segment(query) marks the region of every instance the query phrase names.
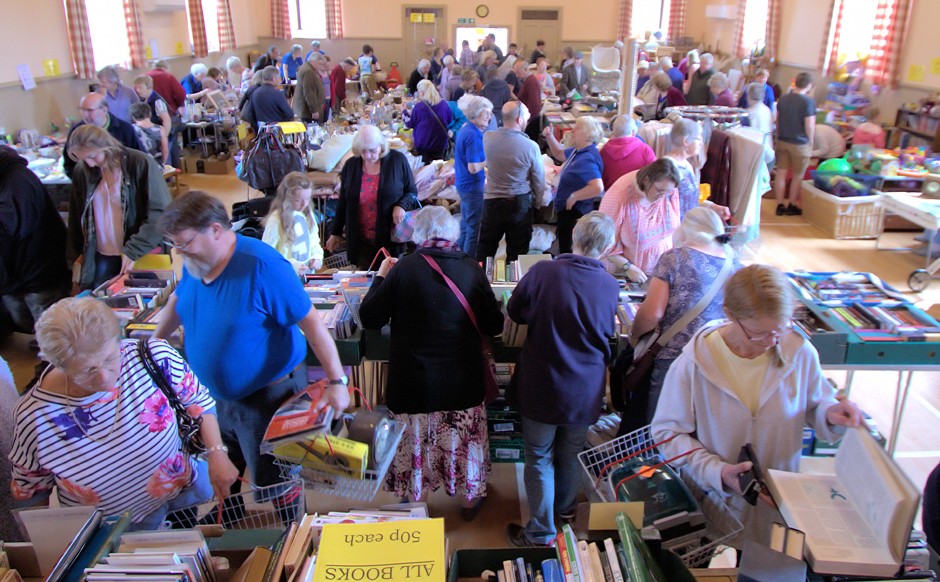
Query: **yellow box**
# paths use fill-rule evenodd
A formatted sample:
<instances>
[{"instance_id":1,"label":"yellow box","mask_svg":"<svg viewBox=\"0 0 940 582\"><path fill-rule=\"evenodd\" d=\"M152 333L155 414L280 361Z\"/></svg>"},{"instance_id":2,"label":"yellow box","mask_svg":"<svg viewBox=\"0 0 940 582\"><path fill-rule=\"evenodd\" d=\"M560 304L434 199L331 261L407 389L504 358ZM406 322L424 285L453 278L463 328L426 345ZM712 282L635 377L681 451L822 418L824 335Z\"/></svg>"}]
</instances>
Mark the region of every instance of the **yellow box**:
<instances>
[{"instance_id":1,"label":"yellow box","mask_svg":"<svg viewBox=\"0 0 940 582\"><path fill-rule=\"evenodd\" d=\"M333 436L327 437L322 433L315 436L299 441L287 443L275 447L273 451L274 455L302 465L308 468L338 474L355 474L362 475L367 466L369 453L369 446L363 443Z\"/></svg>"}]
</instances>

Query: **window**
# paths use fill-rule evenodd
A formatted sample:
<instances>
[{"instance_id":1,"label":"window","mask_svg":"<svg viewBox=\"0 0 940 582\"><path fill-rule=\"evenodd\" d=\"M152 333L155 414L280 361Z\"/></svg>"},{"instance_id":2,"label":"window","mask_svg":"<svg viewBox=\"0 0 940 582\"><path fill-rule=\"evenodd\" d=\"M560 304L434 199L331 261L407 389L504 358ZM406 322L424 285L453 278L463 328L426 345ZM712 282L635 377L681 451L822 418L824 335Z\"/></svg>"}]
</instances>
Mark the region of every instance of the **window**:
<instances>
[{"instance_id":1,"label":"window","mask_svg":"<svg viewBox=\"0 0 940 582\"><path fill-rule=\"evenodd\" d=\"M749 53L751 49L757 42L765 39L768 14L768 0L747 0L744 22L742 41L743 48Z\"/></svg>"},{"instance_id":2,"label":"window","mask_svg":"<svg viewBox=\"0 0 940 582\"><path fill-rule=\"evenodd\" d=\"M851 4L846 4L843 13L839 36L839 63L848 60L856 60L858 55L865 56L870 52L878 5L878 0L853 0Z\"/></svg>"},{"instance_id":3,"label":"window","mask_svg":"<svg viewBox=\"0 0 940 582\"><path fill-rule=\"evenodd\" d=\"M509 42L508 37L508 28L500 28L490 27L482 28L458 26L456 30L456 44L455 44L457 56L459 58L463 40L468 40L470 49L474 51L481 45L484 38L491 33L495 35L495 44L506 54Z\"/></svg>"},{"instance_id":4,"label":"window","mask_svg":"<svg viewBox=\"0 0 940 582\"><path fill-rule=\"evenodd\" d=\"M327 38L326 8L324 0L290 0L288 4L293 35L295 37L318 39Z\"/></svg>"},{"instance_id":5,"label":"window","mask_svg":"<svg viewBox=\"0 0 940 582\"><path fill-rule=\"evenodd\" d=\"M665 42L669 22L670 0L633 0L631 31L631 35L636 38L644 38L647 32L653 33L657 31L663 31L663 41Z\"/></svg>"},{"instance_id":6,"label":"window","mask_svg":"<svg viewBox=\"0 0 940 582\"><path fill-rule=\"evenodd\" d=\"M96 71L108 65L117 65L125 68L129 68L130 54L123 4L123 0L94 0L85 2L94 59L94 67Z\"/></svg>"},{"instance_id":7,"label":"window","mask_svg":"<svg viewBox=\"0 0 940 582\"><path fill-rule=\"evenodd\" d=\"M203 12L203 18L205 26L208 52L216 52L220 51L219 31L217 7L217 0L201 0Z\"/></svg>"}]
</instances>

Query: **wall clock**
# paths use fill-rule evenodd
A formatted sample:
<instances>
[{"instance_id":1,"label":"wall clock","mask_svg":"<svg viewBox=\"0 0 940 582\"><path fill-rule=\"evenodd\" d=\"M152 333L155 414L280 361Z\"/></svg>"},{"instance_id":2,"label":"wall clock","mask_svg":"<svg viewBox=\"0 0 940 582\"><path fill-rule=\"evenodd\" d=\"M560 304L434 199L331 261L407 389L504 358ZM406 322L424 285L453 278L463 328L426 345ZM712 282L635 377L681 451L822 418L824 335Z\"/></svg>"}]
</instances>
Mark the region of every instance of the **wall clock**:
<instances>
[{"instance_id":1,"label":"wall clock","mask_svg":"<svg viewBox=\"0 0 940 582\"><path fill-rule=\"evenodd\" d=\"M489 9L487 5L482 4L477 6L476 11L476 15L481 18L487 17L489 13Z\"/></svg>"}]
</instances>

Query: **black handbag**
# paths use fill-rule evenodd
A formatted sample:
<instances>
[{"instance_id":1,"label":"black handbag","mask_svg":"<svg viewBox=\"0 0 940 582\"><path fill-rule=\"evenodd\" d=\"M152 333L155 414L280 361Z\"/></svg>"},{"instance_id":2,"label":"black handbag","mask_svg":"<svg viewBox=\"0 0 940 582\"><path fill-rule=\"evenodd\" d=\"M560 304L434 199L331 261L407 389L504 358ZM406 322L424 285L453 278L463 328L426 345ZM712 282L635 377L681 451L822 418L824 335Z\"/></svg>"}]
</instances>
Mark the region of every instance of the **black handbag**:
<instances>
[{"instance_id":1,"label":"black handbag","mask_svg":"<svg viewBox=\"0 0 940 582\"><path fill-rule=\"evenodd\" d=\"M293 171L306 172L306 166L302 154L293 146L284 144L278 139L274 131L262 130L260 134L249 144L242 162L244 168L245 180L251 187L260 190L276 188L287 174Z\"/></svg>"},{"instance_id":2,"label":"black handbag","mask_svg":"<svg viewBox=\"0 0 940 582\"><path fill-rule=\"evenodd\" d=\"M183 406L165 374L160 370L150 350L146 340L139 340L137 346L137 353L145 369L152 380L165 396L176 417L178 430L181 443L180 451L188 456L197 456L206 452L206 448L199 431L203 419L199 417L193 417Z\"/></svg>"}]
</instances>

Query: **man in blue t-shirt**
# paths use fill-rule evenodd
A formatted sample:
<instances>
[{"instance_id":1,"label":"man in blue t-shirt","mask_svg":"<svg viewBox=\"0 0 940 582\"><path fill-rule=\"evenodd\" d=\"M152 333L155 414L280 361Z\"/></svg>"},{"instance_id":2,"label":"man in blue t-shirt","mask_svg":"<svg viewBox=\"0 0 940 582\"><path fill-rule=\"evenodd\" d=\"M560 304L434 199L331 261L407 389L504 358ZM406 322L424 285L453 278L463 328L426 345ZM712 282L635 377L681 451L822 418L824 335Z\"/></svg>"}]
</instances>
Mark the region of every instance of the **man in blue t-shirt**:
<instances>
[{"instance_id":1,"label":"man in blue t-shirt","mask_svg":"<svg viewBox=\"0 0 940 582\"><path fill-rule=\"evenodd\" d=\"M164 309L153 337L164 338L182 324L186 334L186 355L191 368L217 401L218 418L224 443L233 463L246 465L255 485L263 487L283 481L271 455L260 455L260 441L276 409L287 398L308 386L306 361L307 343L322 364L330 383L326 392L328 403L341 412L350 404L347 383L334 342L290 265L272 246L234 233L222 202L204 192L192 191L177 198L166 209L159 224L168 241L184 259L183 276ZM292 500L280 494L275 503Z\"/></svg>"}]
</instances>

